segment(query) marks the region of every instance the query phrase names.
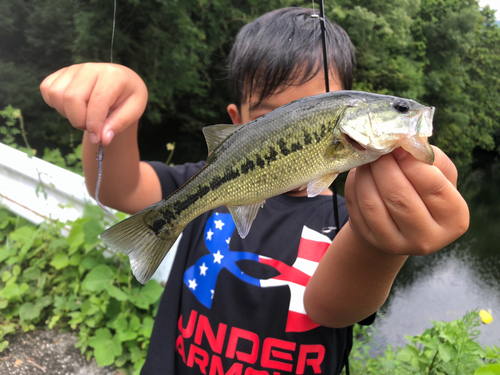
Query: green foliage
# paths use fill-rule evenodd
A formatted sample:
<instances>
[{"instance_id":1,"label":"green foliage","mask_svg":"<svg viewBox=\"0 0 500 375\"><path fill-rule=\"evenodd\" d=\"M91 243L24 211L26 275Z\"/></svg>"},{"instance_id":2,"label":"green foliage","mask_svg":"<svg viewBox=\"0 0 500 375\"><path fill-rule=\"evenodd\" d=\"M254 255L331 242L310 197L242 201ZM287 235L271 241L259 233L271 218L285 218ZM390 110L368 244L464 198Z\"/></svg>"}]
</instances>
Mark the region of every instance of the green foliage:
<instances>
[{"instance_id":1,"label":"green foliage","mask_svg":"<svg viewBox=\"0 0 500 375\"><path fill-rule=\"evenodd\" d=\"M418 1L400 0L379 1L358 0L334 2L327 11L327 15L346 29L357 49L358 68L356 73L354 89L408 97L436 107L433 142L454 158L458 166L468 166L473 160L473 152L479 150L491 151L498 157L500 149L500 110L497 104L500 98L500 30L496 24L494 12L487 7L481 10L477 1L451 0L422 0Z\"/></svg>"},{"instance_id":2,"label":"green foliage","mask_svg":"<svg viewBox=\"0 0 500 375\"><path fill-rule=\"evenodd\" d=\"M88 358L95 357L99 366L115 364L137 374L144 362L155 315L163 289L154 279L143 286L136 281L131 272L126 256L104 256L104 247L98 237L104 229L105 220L103 211L98 206L88 206L83 217L69 224L71 229L67 237L61 236L62 224L46 223L36 227L0 208L0 351L8 347L7 334L22 330L26 332L38 326L62 330L76 330L78 337L77 345Z\"/></svg>"},{"instance_id":3,"label":"green foliage","mask_svg":"<svg viewBox=\"0 0 500 375\"><path fill-rule=\"evenodd\" d=\"M0 124L0 142L27 153L29 157L37 154L37 150L30 147L28 142L28 138L24 126L23 117L20 109L14 108L9 104L4 110L0 111L0 115L5 121L4 125ZM58 166L69 170L78 174L83 174L82 163L82 146L80 143L76 148L72 147L72 150L63 155L60 149L51 149L45 148L42 159ZM25 146L19 146L17 142L20 134L22 136Z\"/></svg>"},{"instance_id":4,"label":"green foliage","mask_svg":"<svg viewBox=\"0 0 500 375\"><path fill-rule=\"evenodd\" d=\"M394 348L389 344L383 355L373 359L369 354L373 343L370 336L372 328L355 326L355 341L350 363L351 374L377 375L388 374L408 375L413 374L434 374L463 375L497 374L500 367L500 346L495 346L482 348L477 342L479 334L477 327L481 324L478 312L474 311L465 314L461 319L449 322L433 321L433 327L416 336L405 336L409 342L404 348Z\"/></svg>"},{"instance_id":5,"label":"green foliage","mask_svg":"<svg viewBox=\"0 0 500 375\"><path fill-rule=\"evenodd\" d=\"M15 147L17 146L16 141L16 136L20 134L21 130L16 126L18 118L20 114L19 110L14 108L9 104L4 110L0 111L0 116L5 120L5 124L0 126L0 131L1 139L3 143L10 146Z\"/></svg>"},{"instance_id":6,"label":"green foliage","mask_svg":"<svg viewBox=\"0 0 500 375\"><path fill-rule=\"evenodd\" d=\"M453 0L341 0L325 4L327 16L345 28L357 49L358 64L354 89L409 97L436 107L434 142L463 166L470 164L477 149L500 155L500 110L497 104L500 98L500 29L495 23L495 14L490 8L480 9L477 1ZM230 99L225 78L226 59L237 31L246 23L272 9L293 5L311 7L310 1L268 1L190 0L181 2L170 0L128 0L118 3L113 60L137 71L149 88L149 101L139 134L141 157L146 160L165 160L169 152L163 147L168 142L176 142L177 150L173 162L197 161L206 157L205 145L200 129L206 125L230 121L225 112ZM69 64L91 61L110 62L113 2L103 0L87 1L43 0L35 2L24 0L4 0L0 7L0 109L10 103L26 113L26 127L36 149L59 148L63 156L71 152L73 140L82 137L65 119L43 103L38 86L45 76Z\"/></svg>"}]
</instances>

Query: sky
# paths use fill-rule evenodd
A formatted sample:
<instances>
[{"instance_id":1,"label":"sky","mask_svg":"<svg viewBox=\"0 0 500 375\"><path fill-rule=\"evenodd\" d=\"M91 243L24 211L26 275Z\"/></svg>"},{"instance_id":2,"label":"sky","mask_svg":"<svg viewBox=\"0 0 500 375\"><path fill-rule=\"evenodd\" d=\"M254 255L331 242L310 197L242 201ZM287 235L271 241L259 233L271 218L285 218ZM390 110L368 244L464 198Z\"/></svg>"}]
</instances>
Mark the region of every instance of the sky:
<instances>
[{"instance_id":1,"label":"sky","mask_svg":"<svg viewBox=\"0 0 500 375\"><path fill-rule=\"evenodd\" d=\"M490 7L491 8L497 10L496 17L498 20L500 17L499 11L498 11L500 8L500 0L479 0L480 7L481 6L489 5Z\"/></svg>"}]
</instances>

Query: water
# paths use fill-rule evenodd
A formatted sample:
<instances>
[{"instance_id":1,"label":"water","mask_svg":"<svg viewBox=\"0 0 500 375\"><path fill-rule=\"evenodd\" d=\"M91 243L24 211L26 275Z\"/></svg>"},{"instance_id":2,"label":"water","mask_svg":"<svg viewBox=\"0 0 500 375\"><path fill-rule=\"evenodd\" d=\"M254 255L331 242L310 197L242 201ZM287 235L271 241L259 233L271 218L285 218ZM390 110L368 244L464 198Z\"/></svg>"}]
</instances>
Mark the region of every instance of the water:
<instances>
[{"instance_id":1,"label":"water","mask_svg":"<svg viewBox=\"0 0 500 375\"><path fill-rule=\"evenodd\" d=\"M463 194L468 202L471 215L471 223L468 232L458 240L446 248L432 255L424 257L410 257L396 279L390 296L381 310L383 316L377 320L376 326L378 330L374 337L379 346L378 355L390 343L397 346L404 346L407 342L403 335L414 335L422 333L426 328L432 327L432 320L451 321L461 317L468 311L476 309L491 309L494 320L491 324L481 326L480 345L500 345L500 183L493 181L489 175L487 180L484 175L472 177L465 186Z\"/></svg>"}]
</instances>

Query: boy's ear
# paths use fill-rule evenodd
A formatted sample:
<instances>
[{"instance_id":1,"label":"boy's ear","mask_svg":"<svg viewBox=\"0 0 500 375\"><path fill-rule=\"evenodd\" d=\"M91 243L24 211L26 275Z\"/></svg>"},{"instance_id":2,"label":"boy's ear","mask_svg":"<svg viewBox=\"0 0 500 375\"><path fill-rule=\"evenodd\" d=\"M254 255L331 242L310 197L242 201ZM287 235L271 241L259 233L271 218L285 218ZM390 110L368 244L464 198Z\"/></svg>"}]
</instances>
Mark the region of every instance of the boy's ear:
<instances>
[{"instance_id":1,"label":"boy's ear","mask_svg":"<svg viewBox=\"0 0 500 375\"><path fill-rule=\"evenodd\" d=\"M228 105L227 110L228 113L232 120L233 124L241 124L243 123L241 117L241 116L237 107L235 104L232 103Z\"/></svg>"}]
</instances>

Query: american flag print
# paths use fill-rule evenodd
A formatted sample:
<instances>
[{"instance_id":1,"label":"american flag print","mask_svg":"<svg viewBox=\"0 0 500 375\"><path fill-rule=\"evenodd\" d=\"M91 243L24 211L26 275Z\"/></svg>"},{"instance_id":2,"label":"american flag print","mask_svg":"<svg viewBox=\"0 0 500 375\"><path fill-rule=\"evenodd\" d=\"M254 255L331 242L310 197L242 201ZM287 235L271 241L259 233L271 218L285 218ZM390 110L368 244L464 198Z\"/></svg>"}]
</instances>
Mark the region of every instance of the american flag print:
<instances>
[{"instance_id":1,"label":"american flag print","mask_svg":"<svg viewBox=\"0 0 500 375\"><path fill-rule=\"evenodd\" d=\"M287 285L290 290L290 298L286 328L286 332L303 332L319 326L308 318L303 303L303 297L306 285L312 275L315 271L321 259L331 242L328 237L305 226L303 227L296 260L291 266L272 258L248 252L230 251L230 239L235 229L235 224L230 214L214 213L207 221L204 232L205 244L209 252L198 259L195 264L187 269L184 274L184 283L200 302L209 309L216 291L217 278L221 270L225 268L235 276L245 282L263 288L282 286ZM278 275L267 279L258 279L244 273L237 265L238 260L248 260L265 264L272 267L277 271Z\"/></svg>"}]
</instances>

